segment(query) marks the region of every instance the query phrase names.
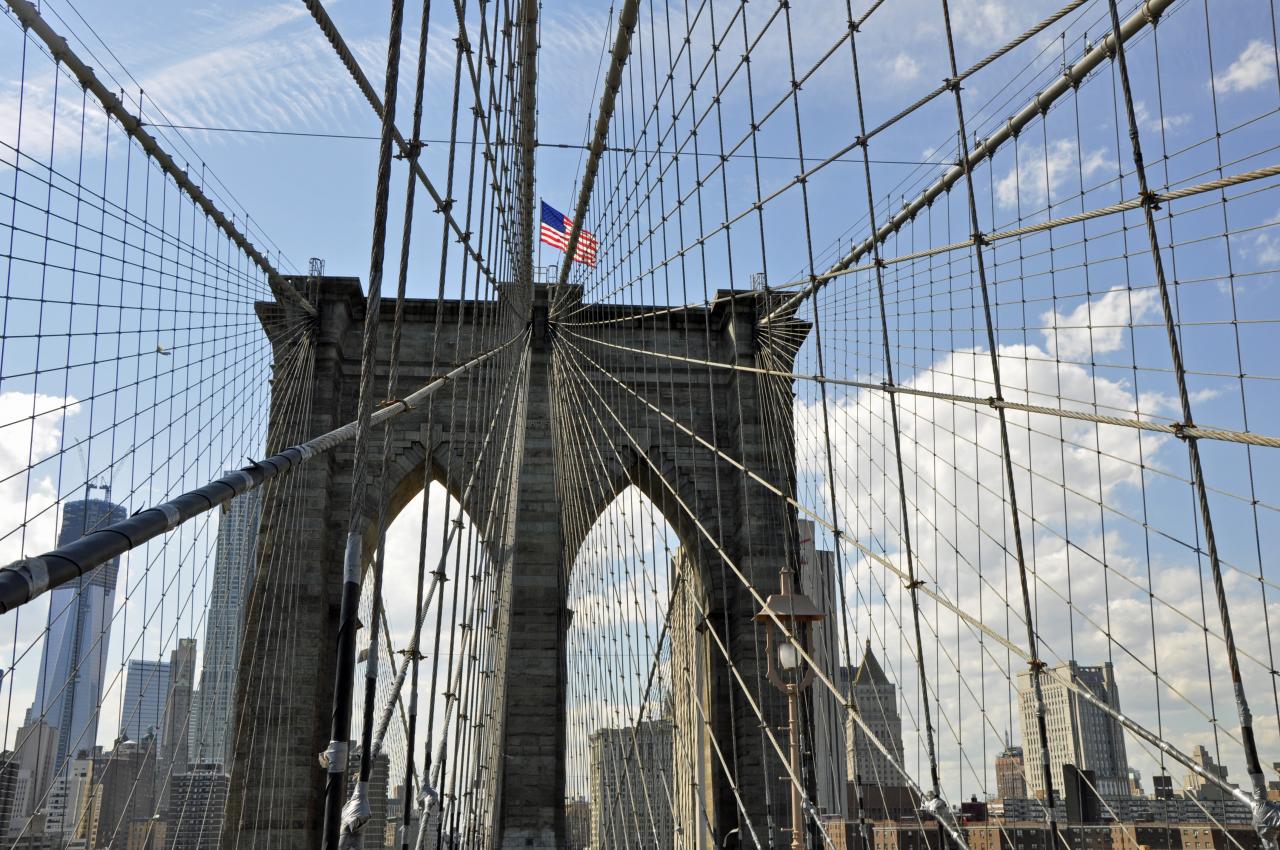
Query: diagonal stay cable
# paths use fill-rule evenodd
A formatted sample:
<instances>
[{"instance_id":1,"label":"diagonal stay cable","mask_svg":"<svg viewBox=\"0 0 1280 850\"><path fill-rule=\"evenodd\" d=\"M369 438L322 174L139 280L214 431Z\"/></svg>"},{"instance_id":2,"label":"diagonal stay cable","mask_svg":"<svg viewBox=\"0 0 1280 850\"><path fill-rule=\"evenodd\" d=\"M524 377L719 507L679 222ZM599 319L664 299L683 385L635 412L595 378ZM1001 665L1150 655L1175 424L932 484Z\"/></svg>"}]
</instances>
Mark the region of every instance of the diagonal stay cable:
<instances>
[{"instance_id":1,"label":"diagonal stay cable","mask_svg":"<svg viewBox=\"0 0 1280 850\"><path fill-rule=\"evenodd\" d=\"M580 364L574 363L577 383L590 390L618 429L626 436L635 454L649 466L655 478L668 492L671 498L715 552L769 616L771 621L811 668L817 678L836 698L867 737L916 793L922 793L920 786L883 743L878 734L861 717L851 702L842 695L839 687L832 682L827 673L795 638L779 618L765 606L763 597L683 498L617 415L587 376ZM772 739L772 732L763 721L763 714L736 665L731 662L727 647L720 646L739 685L753 711L761 721L762 730L768 739ZM786 759L781 759L788 778L800 791L803 799L807 793L800 778L793 773ZM942 824L961 848L968 848L962 834L949 824ZM593 402L589 405L600 427L608 426L596 410L597 404ZM715 629L708 629L712 637L718 644L720 640ZM781 745L774 741L775 751L781 755Z\"/></svg>"},{"instance_id":2,"label":"diagonal stay cable","mask_svg":"<svg viewBox=\"0 0 1280 850\"><path fill-rule=\"evenodd\" d=\"M51 589L59 586L154 538L174 529L185 522L267 482L319 455L325 454L352 439L356 432L356 422L351 422L158 505L138 512L124 521L104 527L74 541L38 556L22 559L0 568L0 614L9 612ZM374 425L420 407L437 391L506 349L523 337L523 330L498 346L458 366L409 395L375 411L370 419Z\"/></svg>"},{"instance_id":3,"label":"diagonal stay cable","mask_svg":"<svg viewBox=\"0 0 1280 850\"><path fill-rule=\"evenodd\" d=\"M570 343L562 340L590 365L703 446L737 468L758 484L786 501L813 521L834 532L829 521L797 500L787 495L776 485L763 478L740 462L709 443L686 426L639 395L632 389ZM1026 660L1030 659L1030 654L1008 638L994 630L939 592L931 589L925 584L920 586L920 591L974 627ZM1093 701L1101 708L1131 730L1199 774L1206 775L1190 756L1184 754L1153 733L1093 697ZM847 542L865 555L888 569L905 582L910 581L908 574L886 557L874 551L845 532L838 538ZM1247 802L1252 800L1224 781L1208 777L1215 785ZM1069 687L1082 693L1089 689L1074 683L1068 683ZM825 672L818 667L817 672L819 680L827 682ZM827 685L838 698L844 701L837 688ZM1041 675L1055 675L1052 670L1044 669ZM678 496L673 494L673 498L684 508ZM631 433L618 423L629 437ZM728 557L716 548L723 559ZM748 589L755 594L754 588L747 584ZM588 385L590 389L598 394L594 386ZM655 473L661 477L661 473L655 469Z\"/></svg>"},{"instance_id":4,"label":"diagonal stay cable","mask_svg":"<svg viewBox=\"0 0 1280 850\"><path fill-rule=\"evenodd\" d=\"M560 285L566 284L575 255L593 191L602 153L605 146L618 95L622 82L622 73L630 54L633 34L637 24L639 0L625 0L619 16L617 32L612 50L609 70L607 74L581 185L575 213L558 279Z\"/></svg>"},{"instance_id":5,"label":"diagonal stay cable","mask_svg":"<svg viewBox=\"0 0 1280 850\"><path fill-rule=\"evenodd\" d=\"M272 290L280 302L311 316L316 314L315 308L293 288L285 284L280 273L221 210L217 208L204 192L144 128L140 119L129 112L120 99L107 88L95 74L71 49L65 38L58 35L41 16L36 7L26 0L5 0L24 26L37 35L56 59L72 72L83 87L92 93L109 115L117 119L121 126L202 210L266 275Z\"/></svg>"},{"instance_id":6,"label":"diagonal stay cable","mask_svg":"<svg viewBox=\"0 0 1280 850\"><path fill-rule=\"evenodd\" d=\"M974 167L994 155L997 149L1037 118L1044 116L1055 101L1072 90L1092 72L1115 54L1117 41L1123 43L1155 23L1160 15L1173 4L1174 0L1147 0L1138 11L1100 41L1043 91L1039 92L1019 111L988 137L972 147L964 162L956 164L838 262L824 275L768 313L766 320L790 312L823 287L831 274L851 267L870 252L872 246L885 241L956 184ZM960 78L947 81L958 89Z\"/></svg>"},{"instance_id":7,"label":"diagonal stay cable","mask_svg":"<svg viewBox=\"0 0 1280 850\"><path fill-rule=\"evenodd\" d=\"M442 196L413 153L413 144L405 138L393 124L391 129L392 137L401 155L410 160L411 167L443 216L449 228L454 232L463 248L476 262L490 282L496 285L497 281L483 257L473 245L471 239L472 234L463 229L452 212L453 201ZM381 117L384 112L383 104L362 68L320 0L302 0L377 116ZM11 2L25 2L25 0L11 0Z\"/></svg>"}]
</instances>

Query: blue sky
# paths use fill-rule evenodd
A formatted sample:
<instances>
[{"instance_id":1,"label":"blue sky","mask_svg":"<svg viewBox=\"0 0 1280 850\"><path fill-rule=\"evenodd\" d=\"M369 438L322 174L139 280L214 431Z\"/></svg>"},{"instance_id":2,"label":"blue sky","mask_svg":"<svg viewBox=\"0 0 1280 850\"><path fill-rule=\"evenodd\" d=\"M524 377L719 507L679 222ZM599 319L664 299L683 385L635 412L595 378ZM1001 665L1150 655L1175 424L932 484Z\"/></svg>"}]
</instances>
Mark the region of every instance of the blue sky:
<instances>
[{"instance_id":1,"label":"blue sky","mask_svg":"<svg viewBox=\"0 0 1280 850\"><path fill-rule=\"evenodd\" d=\"M221 201L289 271L322 256L328 274L367 276L377 121L300 3L46 2L44 14L103 76L144 95L143 115L153 122L271 132L258 134L160 129L176 156L204 173ZM1092 405L1165 419L1177 417L1165 340L1136 214L1119 231L1115 218L999 244L991 253L1001 356L1018 392L1037 404ZM707 250L641 274L756 200L755 162L735 157L707 183L700 223L692 205L659 229L647 223L671 209L676 177L686 193L717 159L683 157L659 191L653 181L665 161L608 156L587 222L603 240L600 269L576 272L591 298L636 302L700 300L767 268L772 285L801 280L809 272L804 230L806 214L818 273L868 232L866 192L855 151L810 178L807 211L794 187L766 205L764 240L752 215L707 242ZM1043 452L1031 453L1032 433L1018 420L1028 450L1026 488L1040 498L1041 591L1070 583L1070 553L1135 577L1154 564L1171 598L1165 674L1190 695L1186 718L1164 703L1180 746L1208 742L1195 706L1232 723L1222 684L1212 698L1203 687L1204 637L1176 611L1200 617L1205 571L1183 545L1196 537L1180 445L1169 439L1072 432L1083 453L1063 453L1058 431ZM1183 1L1129 50L1138 120L1153 187L1189 185L1276 162L1277 89L1273 5L1259 0ZM1170 256L1199 423L1271 432L1280 403L1274 387L1280 204L1272 179L1234 191L1225 213L1215 194L1176 205L1173 225L1161 218L1161 236L1180 246ZM976 172L982 227L995 232L1132 198L1136 192L1112 71L1108 65ZM990 392L968 250L888 272L897 381L981 396ZM543 8L538 134L542 143L580 143L592 119L613 10L605 3L557 2ZM936 86L948 72L939 5L927 0L891 0L876 11L858 40L868 125L876 125ZM964 83L965 110L971 135L987 136L1107 31L1106 5L1095 0ZM1274 547L1280 470L1271 455L1215 444L1205 447L1224 554L1241 571L1280 581L1262 554ZM884 409L864 392L836 392L838 479L873 549L900 556L896 499L885 461ZM956 155L954 105L942 96L876 137L870 147L878 222L938 177ZM783 102L757 133L761 192L787 185L799 171L795 120L789 104L788 33L766 24L772 5L748 5L747 30L766 31L753 51L752 97L758 112ZM873 279L864 273L833 281L815 303L828 332L827 368L857 380L883 380ZM858 133L847 46L803 83L799 114L808 165L842 148ZM923 557L965 599L966 562L1005 570L1006 532L989 530L1001 507L975 491L978 513L965 529L939 530ZM1049 12L1055 3L963 0L952 4L959 66L966 67ZM644 66L669 64L664 15L679 34L690 11L676 4L645 12L611 143L634 146L649 103L638 89ZM990 488L1000 469L951 454L931 425L968 414L911 407L907 426L923 448L909 465L912 489L949 488L927 469L938 457ZM447 137L455 20L437 3L428 57L427 139ZM747 94L741 74L727 82L720 111L708 111L710 78L698 83L693 112L711 117L699 134L699 151L717 153L747 136ZM330 3L331 14L379 89L386 38L386 4ZM789 36L801 72L837 40L846 23L842 2L795 4ZM884 247L892 257L969 236L963 194L955 192ZM538 195L567 213L572 207L583 153L547 146L537 152ZM409 294L432 295L439 261L440 220L421 199ZM1076 608L1141 624L1141 582L1112 601L1101 570L1081 586ZM1240 578L1232 594L1241 613L1242 645L1261 660L1273 646L1261 620L1279 613ZM1266 669L1245 665L1266 752L1280 754L1280 708ZM1116 648L1046 594L1046 618L1062 651L1078 636L1092 661ZM896 646L885 661L913 689L905 648L884 634L891 612L861 598L849 600L860 631ZM14 127L17 55L0 50L0 135ZM800 390L799 440L816 448L818 398L809 384ZM409 15L399 125L407 127L418 12ZM824 471L802 470L802 501L827 513ZM1124 697L1153 712L1149 674L1135 667ZM698 13L690 67L709 60L710 15ZM445 145L432 141L423 163L443 184ZM912 501L926 522L949 520L955 508ZM717 69L726 79L742 50L735 34ZM987 422L956 425L961 439L988 440ZM850 567L863 588L874 586L870 563L853 558ZM1002 701L1000 674L985 667L973 673ZM965 740L998 741L999 731L978 722ZM668 104L661 120L686 139L690 110L671 122ZM1152 657L1136 625L1119 640ZM798 357L797 371L817 371L812 343ZM973 725L975 705L960 695L952 707ZM952 763L958 789L973 790L972 776ZM392 182L394 211L405 182L399 164ZM280 137L277 132L324 133L363 138ZM1223 748L1237 780L1243 777L1231 743ZM39 386L55 406L70 393ZM32 78L27 91L37 103L42 79ZM1080 501L1060 497L1068 478ZM1102 497L1112 514L1088 507Z\"/></svg>"}]
</instances>

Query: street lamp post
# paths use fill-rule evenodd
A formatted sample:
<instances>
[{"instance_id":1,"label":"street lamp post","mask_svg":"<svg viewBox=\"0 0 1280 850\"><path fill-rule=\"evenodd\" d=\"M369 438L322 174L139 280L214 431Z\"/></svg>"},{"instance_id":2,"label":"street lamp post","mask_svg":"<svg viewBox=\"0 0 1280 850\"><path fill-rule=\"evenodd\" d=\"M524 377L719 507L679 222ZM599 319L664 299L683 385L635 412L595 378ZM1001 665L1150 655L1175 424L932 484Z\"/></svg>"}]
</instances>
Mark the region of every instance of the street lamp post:
<instances>
[{"instance_id":1,"label":"street lamp post","mask_svg":"<svg viewBox=\"0 0 1280 850\"><path fill-rule=\"evenodd\" d=\"M814 676L814 670L804 662L799 648L807 649L810 624L821 620L825 617L808 597L792 589L794 574L788 564L782 569L780 577L780 592L769 596L763 609L755 615L755 620L765 624L766 640L767 674L769 681L787 696L788 709L791 785L791 850L804 850L804 818L800 785L799 693L809 686ZM777 626L781 623L792 638L788 638Z\"/></svg>"}]
</instances>

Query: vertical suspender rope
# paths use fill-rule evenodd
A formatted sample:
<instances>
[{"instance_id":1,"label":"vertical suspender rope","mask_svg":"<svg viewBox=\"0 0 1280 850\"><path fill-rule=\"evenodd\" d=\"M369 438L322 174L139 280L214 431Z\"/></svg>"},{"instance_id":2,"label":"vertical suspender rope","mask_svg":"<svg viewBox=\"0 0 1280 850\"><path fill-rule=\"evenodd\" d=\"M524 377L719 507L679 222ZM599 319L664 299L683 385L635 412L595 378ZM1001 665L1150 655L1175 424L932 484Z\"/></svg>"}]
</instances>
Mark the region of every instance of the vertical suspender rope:
<instances>
[{"instance_id":1,"label":"vertical suspender rope","mask_svg":"<svg viewBox=\"0 0 1280 850\"><path fill-rule=\"evenodd\" d=\"M927 757L929 762L932 798L928 809L938 820L939 843L944 847L947 843L946 830L936 803L941 797L936 745L922 640L919 589L924 582L916 577L915 556L910 527L911 513L907 501L897 394L888 391L898 498L899 496L908 593L911 603L917 674L919 678ZM850 19L850 48L859 126L859 145L861 149L869 228L873 234L877 232L874 198L857 47L857 27ZM873 239L871 244L881 331L886 386L896 387L888 327L880 242ZM859 805L859 827L866 841L865 818ZM814 300L815 325L819 306ZM850 711L857 711L850 694ZM819 385L825 395L825 382ZM837 553L842 549L837 538ZM826 450L830 453L829 437Z\"/></svg>"},{"instance_id":2,"label":"vertical suspender rope","mask_svg":"<svg viewBox=\"0 0 1280 850\"><path fill-rule=\"evenodd\" d=\"M1030 596L1027 567L1021 532L1021 524L1006 413L1002 406L997 411L1005 482L1009 492L1009 511L1023 607L1023 616L1026 623L1030 673L1040 747L1041 770L1045 789L1045 807L1052 843L1056 846L1061 842L1054 807L1054 793L1048 744L1044 697L1041 677L1045 666L1039 655L1038 639ZM960 161L966 186L967 207L974 246L973 251L981 296L991 366L994 398L999 402L1004 399L997 343L983 249L985 242L981 235L972 170L974 164L970 155L948 0L941 0L951 74L946 84L952 90L957 120ZM1122 34L1118 31L1113 35L1117 44L1122 43Z\"/></svg>"},{"instance_id":3,"label":"vertical suspender rope","mask_svg":"<svg viewBox=\"0 0 1280 850\"><path fill-rule=\"evenodd\" d=\"M1221 620L1229 672L1232 682L1247 770L1253 788L1254 824L1267 850L1275 850L1280 844L1280 806L1268 799L1268 793L1256 746L1251 713L1243 684L1200 453L1196 436L1182 435L1185 443L1211 570L1217 608ZM1141 145L1123 40L1118 37L1120 25L1116 0L1109 0L1108 4L1113 34L1116 34L1116 61L1119 74L1133 161L1161 307L1178 393L1183 425L1190 426L1194 423L1183 358L1158 239L1154 215L1156 199L1149 189Z\"/></svg>"},{"instance_id":4,"label":"vertical suspender rope","mask_svg":"<svg viewBox=\"0 0 1280 850\"><path fill-rule=\"evenodd\" d=\"M402 789L400 839L402 850L406 850L413 809L412 777L414 772L413 755L417 730L419 666L422 656L419 650L424 602L427 527L430 502L429 493L431 480L430 437L433 405L427 416L427 441L423 472L423 505L421 521L415 607L414 628L404 662L411 667L411 678L406 736L406 757ZM422 147L421 139L422 107L425 85L425 70L430 20L431 0L423 0L418 49L412 131L408 147L408 157L411 164L416 163ZM404 291L407 279L411 224L413 215L417 182L412 167L406 181L405 221L402 239L398 287L400 292ZM440 306L437 301L437 330L432 339L438 337ZM434 353L429 366L434 370L436 364ZM394 383L390 383L389 395L394 394ZM380 549L386 544L382 540Z\"/></svg>"},{"instance_id":5,"label":"vertical suspender rope","mask_svg":"<svg viewBox=\"0 0 1280 850\"><path fill-rule=\"evenodd\" d=\"M573 220L558 279L559 284L566 285L593 190L601 156L605 146L609 129L622 79L622 72L630 54L632 38L637 23L639 0L625 0L620 15L609 68L600 102L599 109Z\"/></svg>"},{"instance_id":6,"label":"vertical suspender rope","mask_svg":"<svg viewBox=\"0 0 1280 850\"><path fill-rule=\"evenodd\" d=\"M323 836L323 850L338 850L343 789L347 766L347 749L350 727L357 621L361 580L368 445L373 402L377 331L379 322L391 164L392 133L395 118L404 0L392 0L381 133L378 163L370 263L369 288L363 332L362 353L349 525L345 548L330 743L322 759L327 770Z\"/></svg>"}]
</instances>

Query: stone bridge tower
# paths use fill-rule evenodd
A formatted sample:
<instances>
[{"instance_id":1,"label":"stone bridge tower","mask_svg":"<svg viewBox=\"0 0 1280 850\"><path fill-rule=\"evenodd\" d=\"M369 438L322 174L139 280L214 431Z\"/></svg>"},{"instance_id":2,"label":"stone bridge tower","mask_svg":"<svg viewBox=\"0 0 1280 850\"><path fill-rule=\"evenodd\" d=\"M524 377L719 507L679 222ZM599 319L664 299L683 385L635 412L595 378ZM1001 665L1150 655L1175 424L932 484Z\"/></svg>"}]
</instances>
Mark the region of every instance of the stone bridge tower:
<instances>
[{"instance_id":1,"label":"stone bridge tower","mask_svg":"<svg viewBox=\"0 0 1280 850\"><path fill-rule=\"evenodd\" d=\"M596 517L632 483L656 503L681 538L686 582L698 601L701 630L713 630L775 730L784 728L786 709L766 681L753 616L757 606L728 561L764 595L777 590L780 565L794 552L795 517L778 499L647 407L640 398L675 414L686 427L773 482L795 491L791 387L789 380L695 364L699 360L787 371L809 326L793 319L758 328L765 293L718 298L713 305L655 316L649 307L590 305L562 328L549 316L548 300L571 304L581 293L576 287L535 286L532 299L511 289L506 303L445 301L407 301L398 396L404 396L480 352L479 328L504 328L502 340L528 329L528 365L514 459L520 466L515 498L476 486L463 506L506 572L507 670L519 670L518 682L495 684L506 699L489 847L559 850L563 846L565 789L567 578L585 530L565 516L558 490L569 450L586 451L607 469L575 497ZM290 487L269 493L259 539L260 564L285 550L300 569L259 571L248 615L237 690L234 756L223 846L313 850L320 845L324 776L315 758L328 744L344 541L349 516L352 460L350 445L295 470ZM778 778L783 772L721 652L711 652L707 671L709 735L737 768L737 794L720 767L678 781L698 783L716 845L741 825L742 846L750 846L739 815L745 808L756 825L788 822ZM431 403L459 407L407 413L394 420L386 494L392 519L422 488L427 475L459 497L462 477L480 450L476 430L450 424L483 421L493 412L476 408L465 421L460 406L494 397L478 390L498 369L485 364L460 379L457 394L437 393ZM355 419L364 297L355 278L295 279L319 310L307 347L310 403L298 434L271 434L277 444L312 436ZM566 411L586 405L594 446L563 439ZM296 393L274 386L272 428L297 406ZM515 514L505 541L489 537L504 510ZM386 376L389 342L379 340L379 375ZM390 329L395 304L383 300L382 328ZM278 320L279 304L259 304L262 317ZM365 561L372 556L374 534L370 515ZM580 392L566 397L570 368ZM684 360L627 352L626 348L667 354ZM279 358L289 342L273 338ZM273 334L289 322L268 321Z\"/></svg>"}]
</instances>

